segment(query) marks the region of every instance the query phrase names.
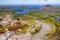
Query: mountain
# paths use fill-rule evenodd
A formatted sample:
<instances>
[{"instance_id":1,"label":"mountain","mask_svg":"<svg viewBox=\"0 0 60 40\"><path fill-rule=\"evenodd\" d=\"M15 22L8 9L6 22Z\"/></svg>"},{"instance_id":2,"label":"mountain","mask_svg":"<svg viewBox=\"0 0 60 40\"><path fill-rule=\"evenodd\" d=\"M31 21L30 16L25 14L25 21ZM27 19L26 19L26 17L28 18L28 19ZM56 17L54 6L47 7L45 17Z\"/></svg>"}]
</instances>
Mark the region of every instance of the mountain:
<instances>
[{"instance_id":1,"label":"mountain","mask_svg":"<svg viewBox=\"0 0 60 40\"><path fill-rule=\"evenodd\" d=\"M0 8L14 8L19 7L21 6L0 6Z\"/></svg>"},{"instance_id":2,"label":"mountain","mask_svg":"<svg viewBox=\"0 0 60 40\"><path fill-rule=\"evenodd\" d=\"M0 9L4 8L2 9L7 8L28 8L28 6L0 6Z\"/></svg>"},{"instance_id":3,"label":"mountain","mask_svg":"<svg viewBox=\"0 0 60 40\"><path fill-rule=\"evenodd\" d=\"M60 8L54 7L56 6L49 5L45 5L44 7L43 5L43 10L46 10L52 12L59 12L60 10Z\"/></svg>"}]
</instances>

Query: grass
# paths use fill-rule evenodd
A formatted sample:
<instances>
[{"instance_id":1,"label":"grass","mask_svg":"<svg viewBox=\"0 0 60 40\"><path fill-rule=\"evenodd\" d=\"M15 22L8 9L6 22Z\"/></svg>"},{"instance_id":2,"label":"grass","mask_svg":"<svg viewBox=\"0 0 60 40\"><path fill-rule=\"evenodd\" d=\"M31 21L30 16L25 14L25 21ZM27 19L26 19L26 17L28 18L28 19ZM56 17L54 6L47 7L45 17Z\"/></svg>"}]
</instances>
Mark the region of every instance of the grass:
<instances>
[{"instance_id":1,"label":"grass","mask_svg":"<svg viewBox=\"0 0 60 40\"><path fill-rule=\"evenodd\" d=\"M29 18L35 19L34 20L40 20L44 22L49 23L55 25L56 28L53 28L53 29L50 34L48 34L48 37L51 37L53 39L55 36L58 37L58 40L60 36L59 35L60 35L60 22L58 22L55 20L55 18L60 18L60 13L56 13L56 12L43 12L43 11L32 11L27 14L22 15L20 14L20 15L19 14L16 14L14 12L5 12L4 10L3 12L0 12L0 16L4 16L8 14L12 15L13 17L17 18L19 17L21 18L24 19L24 18L27 19L27 15L29 16ZM35 31L30 31L31 34L34 34L40 30L40 28L38 28ZM26 31L28 28L25 28L21 32L25 34L26 33ZM25 15L25 16L24 15ZM31 17L30 16L31 16ZM30 21L31 21L31 20ZM44 20L44 21L43 20Z\"/></svg>"}]
</instances>

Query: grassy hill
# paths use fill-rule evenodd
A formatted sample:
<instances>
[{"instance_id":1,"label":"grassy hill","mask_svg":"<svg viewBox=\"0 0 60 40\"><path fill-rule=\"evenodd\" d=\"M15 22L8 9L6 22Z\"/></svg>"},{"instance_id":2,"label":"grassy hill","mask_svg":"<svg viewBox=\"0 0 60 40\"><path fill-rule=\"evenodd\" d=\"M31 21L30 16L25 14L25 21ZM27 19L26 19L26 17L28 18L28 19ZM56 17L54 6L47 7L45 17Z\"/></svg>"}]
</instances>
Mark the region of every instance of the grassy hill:
<instances>
[{"instance_id":1,"label":"grassy hill","mask_svg":"<svg viewBox=\"0 0 60 40\"><path fill-rule=\"evenodd\" d=\"M28 16L33 18L41 20L40 19L47 19L49 18L52 17L52 18L60 18L60 13L56 13L56 12L48 12L48 11L45 12L45 11L37 11L37 10L32 10L32 11L30 11L29 13L26 14L17 14L14 11L0 11L0 16L4 16L8 14L14 16L16 18L16 17L20 17L21 19L22 17L28 17ZM27 15L29 15L27 16Z\"/></svg>"},{"instance_id":2,"label":"grassy hill","mask_svg":"<svg viewBox=\"0 0 60 40\"><path fill-rule=\"evenodd\" d=\"M60 35L60 22L57 22L55 20L52 20L56 18L60 18L60 12L48 12L48 11L43 11L42 9L41 11L33 10L26 14L17 14L14 11L7 11L5 10L5 11L0 11L0 16L4 16L8 14L11 15L16 18L18 17L20 17L20 18L28 18L30 17L38 20L44 20L45 21L47 20L48 23L51 23L54 24L56 26L57 30L56 30L56 33L54 33L54 35L52 36L52 39L55 38L55 36L57 36L58 40L60 36L59 36ZM47 19L48 19L48 20ZM30 20L31 21L31 20ZM54 31L55 31L55 30ZM52 32L53 33L53 32Z\"/></svg>"},{"instance_id":3,"label":"grassy hill","mask_svg":"<svg viewBox=\"0 0 60 40\"><path fill-rule=\"evenodd\" d=\"M32 11L27 14L27 15L38 18L39 20L39 18L42 19L46 19L50 17L55 18L60 18L60 13L53 12L49 12L41 11Z\"/></svg>"}]
</instances>

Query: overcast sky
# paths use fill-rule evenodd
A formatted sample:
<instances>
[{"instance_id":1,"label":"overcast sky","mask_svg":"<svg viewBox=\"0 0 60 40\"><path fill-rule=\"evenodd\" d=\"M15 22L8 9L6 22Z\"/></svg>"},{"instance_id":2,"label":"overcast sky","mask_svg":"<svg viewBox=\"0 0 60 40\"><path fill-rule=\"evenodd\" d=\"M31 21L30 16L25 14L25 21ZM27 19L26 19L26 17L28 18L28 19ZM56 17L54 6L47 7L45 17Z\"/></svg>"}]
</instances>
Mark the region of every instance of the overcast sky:
<instances>
[{"instance_id":1,"label":"overcast sky","mask_svg":"<svg viewBox=\"0 0 60 40\"><path fill-rule=\"evenodd\" d=\"M60 4L60 0L0 0L0 5L9 4Z\"/></svg>"}]
</instances>

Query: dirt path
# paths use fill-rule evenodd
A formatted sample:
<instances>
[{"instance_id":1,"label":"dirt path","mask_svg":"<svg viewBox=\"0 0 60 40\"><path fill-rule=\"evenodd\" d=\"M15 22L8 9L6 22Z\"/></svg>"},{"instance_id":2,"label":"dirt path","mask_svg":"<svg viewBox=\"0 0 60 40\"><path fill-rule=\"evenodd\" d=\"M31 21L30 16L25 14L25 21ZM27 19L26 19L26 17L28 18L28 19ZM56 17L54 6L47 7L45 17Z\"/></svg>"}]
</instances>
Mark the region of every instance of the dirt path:
<instances>
[{"instance_id":1,"label":"dirt path","mask_svg":"<svg viewBox=\"0 0 60 40\"><path fill-rule=\"evenodd\" d=\"M47 38L46 34L50 33L51 29L52 31L52 26L49 24L45 24L47 23L40 22L41 25L42 23L42 27L40 31L38 31L40 32L32 36L32 40L48 40L48 36Z\"/></svg>"}]
</instances>

